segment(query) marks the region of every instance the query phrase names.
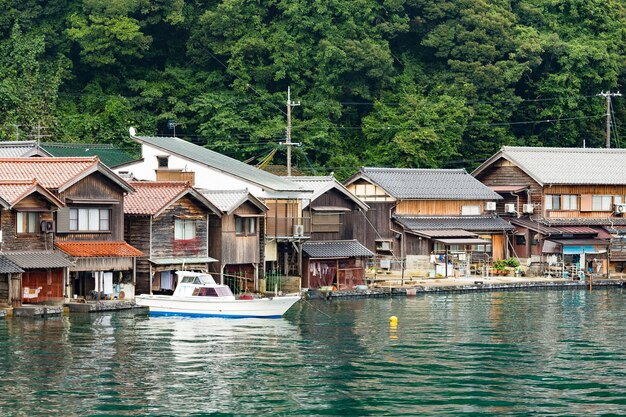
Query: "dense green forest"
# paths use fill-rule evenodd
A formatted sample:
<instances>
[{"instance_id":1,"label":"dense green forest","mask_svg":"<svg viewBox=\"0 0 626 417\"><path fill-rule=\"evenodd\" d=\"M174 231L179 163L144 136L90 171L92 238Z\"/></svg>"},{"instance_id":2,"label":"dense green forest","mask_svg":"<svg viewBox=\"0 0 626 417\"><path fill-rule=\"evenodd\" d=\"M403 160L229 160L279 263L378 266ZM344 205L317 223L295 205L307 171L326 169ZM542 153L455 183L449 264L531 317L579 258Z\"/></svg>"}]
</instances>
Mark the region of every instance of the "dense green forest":
<instances>
[{"instance_id":1,"label":"dense green forest","mask_svg":"<svg viewBox=\"0 0 626 417\"><path fill-rule=\"evenodd\" d=\"M291 87L292 99L302 104L293 110L293 141L303 144L294 150L295 163L306 173L321 174L333 171L342 178L362 165L410 167L474 167L502 145L604 146L606 100L596 94L606 90L617 91L624 84L626 49L626 2L620 0L88 0L0 0L0 140L34 138L67 142L113 143L132 150L127 131L132 124L143 135L174 135L168 121L175 122L176 136L255 164L285 140L287 86ZM620 146L620 123L626 115L625 97L612 100L616 127L613 146ZM284 163L284 152L277 152L274 163Z\"/></svg>"}]
</instances>

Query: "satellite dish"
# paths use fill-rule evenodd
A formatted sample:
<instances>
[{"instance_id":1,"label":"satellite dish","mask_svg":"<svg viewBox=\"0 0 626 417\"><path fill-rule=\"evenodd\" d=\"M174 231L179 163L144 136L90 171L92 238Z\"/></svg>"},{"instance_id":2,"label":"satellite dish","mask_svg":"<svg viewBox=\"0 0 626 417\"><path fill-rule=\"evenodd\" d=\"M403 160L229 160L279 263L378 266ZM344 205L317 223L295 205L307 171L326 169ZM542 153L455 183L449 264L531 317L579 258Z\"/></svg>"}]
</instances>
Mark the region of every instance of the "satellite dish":
<instances>
[{"instance_id":1,"label":"satellite dish","mask_svg":"<svg viewBox=\"0 0 626 417\"><path fill-rule=\"evenodd\" d=\"M130 137L131 136L135 136L136 134L136 129L134 127L130 127L129 130Z\"/></svg>"}]
</instances>

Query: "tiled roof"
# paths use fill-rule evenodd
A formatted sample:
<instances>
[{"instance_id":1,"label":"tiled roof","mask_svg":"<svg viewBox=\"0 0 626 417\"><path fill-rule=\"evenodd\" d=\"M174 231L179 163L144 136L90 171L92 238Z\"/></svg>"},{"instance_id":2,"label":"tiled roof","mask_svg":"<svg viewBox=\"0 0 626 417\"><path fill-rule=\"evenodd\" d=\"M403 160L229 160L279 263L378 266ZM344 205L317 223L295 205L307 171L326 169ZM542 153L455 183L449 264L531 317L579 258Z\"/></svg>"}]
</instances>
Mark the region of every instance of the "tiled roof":
<instances>
[{"instance_id":1,"label":"tiled roof","mask_svg":"<svg viewBox=\"0 0 626 417\"><path fill-rule=\"evenodd\" d=\"M142 252L125 242L95 241L69 241L65 242L56 242L55 244L57 248L74 257L138 257L143 256Z\"/></svg>"},{"instance_id":2,"label":"tiled roof","mask_svg":"<svg viewBox=\"0 0 626 417\"><path fill-rule=\"evenodd\" d=\"M44 142L39 146L53 156L58 157L75 157L98 156L101 162L110 167L114 167L120 165L130 162L136 159L126 152L117 148L110 144L91 144L69 143L64 143Z\"/></svg>"},{"instance_id":3,"label":"tiled roof","mask_svg":"<svg viewBox=\"0 0 626 417\"><path fill-rule=\"evenodd\" d=\"M507 221L499 217L485 216L421 216L417 217L403 216L394 216L394 220L407 229L418 232L421 230L434 230L457 229L476 232L500 232L509 230L513 230L513 226Z\"/></svg>"},{"instance_id":4,"label":"tiled roof","mask_svg":"<svg viewBox=\"0 0 626 417\"><path fill-rule=\"evenodd\" d=\"M130 186L107 167L101 163L97 157L74 158L64 158L42 157L32 158L6 158L0 159L0 178L4 180L29 180L36 179L39 184L48 189L60 189L92 173L97 171L110 178L115 182L128 191L133 191Z\"/></svg>"},{"instance_id":5,"label":"tiled roof","mask_svg":"<svg viewBox=\"0 0 626 417\"><path fill-rule=\"evenodd\" d=\"M352 184L356 179L363 178L380 186L391 196L397 199L462 200L501 200L502 197L474 178L463 169L419 169L362 167L360 172L347 181Z\"/></svg>"},{"instance_id":6,"label":"tiled roof","mask_svg":"<svg viewBox=\"0 0 626 417\"><path fill-rule=\"evenodd\" d=\"M199 191L221 211L224 213L230 213L247 201L249 201L254 205L258 207L260 211L266 212L265 211L269 210L267 206L251 194L246 190L213 190L199 189Z\"/></svg>"},{"instance_id":7,"label":"tiled roof","mask_svg":"<svg viewBox=\"0 0 626 417\"><path fill-rule=\"evenodd\" d=\"M304 203L303 208L307 207L309 203L315 200L332 189L335 189L347 197L364 210L368 210L370 208L357 197L348 190L345 186L335 179L335 177L331 175L332 176L308 176L292 177L291 181L301 185L303 189L309 190L313 190L313 196L307 195Z\"/></svg>"},{"instance_id":8,"label":"tiled roof","mask_svg":"<svg viewBox=\"0 0 626 417\"><path fill-rule=\"evenodd\" d=\"M588 148L560 148L538 147L510 147L506 146L478 167L472 174L477 175L494 162L501 158L509 160L542 185L549 184L613 184L622 185L626 184L626 149Z\"/></svg>"},{"instance_id":9,"label":"tiled roof","mask_svg":"<svg viewBox=\"0 0 626 417\"><path fill-rule=\"evenodd\" d=\"M545 225L552 226L557 226L555 227L566 225L576 226L578 225L595 226L626 225L626 217L612 217L610 218L607 217L603 218L562 218L546 219L542 220Z\"/></svg>"},{"instance_id":10,"label":"tiled roof","mask_svg":"<svg viewBox=\"0 0 626 417\"><path fill-rule=\"evenodd\" d=\"M272 174L242 162L201 146L196 145L182 139L174 137L162 137L132 136L138 141L158 148L196 162L251 182L275 191L299 191L299 186L284 178Z\"/></svg>"},{"instance_id":11,"label":"tiled roof","mask_svg":"<svg viewBox=\"0 0 626 417\"><path fill-rule=\"evenodd\" d=\"M4 274L9 273L21 273L25 271L22 269L17 265L6 257L7 256L0 255L0 273Z\"/></svg>"},{"instance_id":12,"label":"tiled roof","mask_svg":"<svg viewBox=\"0 0 626 417\"><path fill-rule=\"evenodd\" d=\"M27 157L35 155L44 156L53 156L44 150L39 146L37 141L4 141L0 143L0 158L4 158Z\"/></svg>"},{"instance_id":13,"label":"tiled roof","mask_svg":"<svg viewBox=\"0 0 626 417\"><path fill-rule=\"evenodd\" d=\"M63 256L61 253L52 251L33 251L29 252L10 252L4 254L6 257L23 269L37 269L60 268L73 266L73 263Z\"/></svg>"},{"instance_id":14,"label":"tiled roof","mask_svg":"<svg viewBox=\"0 0 626 417\"><path fill-rule=\"evenodd\" d=\"M129 182L136 191L127 195L124 199L124 214L150 215L154 215L172 202L190 187L189 183L185 182L179 182L134 181L136 182Z\"/></svg>"},{"instance_id":15,"label":"tiled roof","mask_svg":"<svg viewBox=\"0 0 626 417\"><path fill-rule=\"evenodd\" d=\"M311 258L334 258L357 257L369 257L375 255L359 242L356 240L338 240L336 241L331 241L307 242L302 245L302 250Z\"/></svg>"},{"instance_id":16,"label":"tiled roof","mask_svg":"<svg viewBox=\"0 0 626 417\"><path fill-rule=\"evenodd\" d=\"M58 207L62 207L63 203L46 189L38 185L36 180L32 179L33 180L0 180L0 206L2 201L6 202L8 207L11 207L27 196L36 191L42 194L50 201Z\"/></svg>"}]
</instances>

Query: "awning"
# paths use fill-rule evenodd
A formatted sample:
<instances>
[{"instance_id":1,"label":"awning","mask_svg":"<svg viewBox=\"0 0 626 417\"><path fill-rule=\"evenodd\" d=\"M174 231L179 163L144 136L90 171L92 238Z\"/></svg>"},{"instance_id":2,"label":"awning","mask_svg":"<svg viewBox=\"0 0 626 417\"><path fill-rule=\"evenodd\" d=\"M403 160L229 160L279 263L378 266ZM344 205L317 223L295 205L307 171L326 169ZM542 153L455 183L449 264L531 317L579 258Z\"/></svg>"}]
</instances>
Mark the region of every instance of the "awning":
<instances>
[{"instance_id":1,"label":"awning","mask_svg":"<svg viewBox=\"0 0 626 417\"><path fill-rule=\"evenodd\" d=\"M66 242L56 242L55 244L57 248L74 257L98 257L102 258L107 257L137 257L144 256L143 252L142 252L125 242L95 241L70 241Z\"/></svg>"},{"instance_id":2,"label":"awning","mask_svg":"<svg viewBox=\"0 0 626 417\"><path fill-rule=\"evenodd\" d=\"M529 187L526 185L491 185L493 186L488 186L491 190L497 193L514 193L526 190Z\"/></svg>"},{"instance_id":3,"label":"awning","mask_svg":"<svg viewBox=\"0 0 626 417\"><path fill-rule=\"evenodd\" d=\"M422 230L449 230L453 229L458 230L470 231L478 233L502 233L515 229L508 221L496 216L394 216L393 220L400 224L406 230L419 233Z\"/></svg>"},{"instance_id":4,"label":"awning","mask_svg":"<svg viewBox=\"0 0 626 417\"><path fill-rule=\"evenodd\" d=\"M456 238L464 237L468 238L471 237L475 237L479 236L475 233L459 229L449 229L447 230L423 230L415 231L411 230L407 232L409 233L428 238L435 238L458 237Z\"/></svg>"},{"instance_id":5,"label":"awning","mask_svg":"<svg viewBox=\"0 0 626 417\"><path fill-rule=\"evenodd\" d=\"M314 207L310 208L314 211L323 212L348 212L352 210L350 209L345 207L333 206L326 206L322 207Z\"/></svg>"},{"instance_id":6,"label":"awning","mask_svg":"<svg viewBox=\"0 0 626 417\"><path fill-rule=\"evenodd\" d=\"M302 245L302 249L309 258L331 259L353 257L370 257L375 255L373 253L359 242L355 240L338 240L336 241L307 242Z\"/></svg>"},{"instance_id":7,"label":"awning","mask_svg":"<svg viewBox=\"0 0 626 417\"><path fill-rule=\"evenodd\" d=\"M491 243L490 241L478 238L450 238L448 239L433 239L433 241L449 246L450 245L464 245L483 244L487 244Z\"/></svg>"},{"instance_id":8,"label":"awning","mask_svg":"<svg viewBox=\"0 0 626 417\"><path fill-rule=\"evenodd\" d=\"M598 239L551 239L545 241L541 252L545 253L581 254L586 253L603 253L610 244L609 241ZM598 246L605 248L604 250L596 250Z\"/></svg>"},{"instance_id":9,"label":"awning","mask_svg":"<svg viewBox=\"0 0 626 417\"><path fill-rule=\"evenodd\" d=\"M150 262L156 265L172 265L193 264L198 264L216 262L218 260L210 257L198 257L196 258L190 257L188 258L165 258L149 259Z\"/></svg>"},{"instance_id":10,"label":"awning","mask_svg":"<svg viewBox=\"0 0 626 417\"><path fill-rule=\"evenodd\" d=\"M6 257L19 266L24 269L45 269L71 267L74 264L60 253L51 251L34 251L32 252L10 252L4 254Z\"/></svg>"},{"instance_id":11,"label":"awning","mask_svg":"<svg viewBox=\"0 0 626 417\"><path fill-rule=\"evenodd\" d=\"M21 273L25 271L6 257L1 255L0 255L0 274Z\"/></svg>"}]
</instances>

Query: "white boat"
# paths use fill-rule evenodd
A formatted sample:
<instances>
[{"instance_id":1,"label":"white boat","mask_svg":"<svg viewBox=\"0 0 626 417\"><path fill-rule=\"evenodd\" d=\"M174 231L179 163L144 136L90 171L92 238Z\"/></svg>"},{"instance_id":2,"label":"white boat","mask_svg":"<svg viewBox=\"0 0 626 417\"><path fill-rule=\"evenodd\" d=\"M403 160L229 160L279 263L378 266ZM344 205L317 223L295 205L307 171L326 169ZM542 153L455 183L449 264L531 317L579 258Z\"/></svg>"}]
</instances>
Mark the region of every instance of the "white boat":
<instances>
[{"instance_id":1,"label":"white boat","mask_svg":"<svg viewBox=\"0 0 626 417\"><path fill-rule=\"evenodd\" d=\"M173 295L154 295L144 294L137 296L135 300L137 305L149 308L151 315L174 315L235 318L278 318L283 316L287 310L302 298L298 295L257 298L236 299L227 285L217 284L210 274L185 271L177 271L178 283Z\"/></svg>"}]
</instances>

